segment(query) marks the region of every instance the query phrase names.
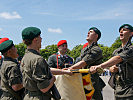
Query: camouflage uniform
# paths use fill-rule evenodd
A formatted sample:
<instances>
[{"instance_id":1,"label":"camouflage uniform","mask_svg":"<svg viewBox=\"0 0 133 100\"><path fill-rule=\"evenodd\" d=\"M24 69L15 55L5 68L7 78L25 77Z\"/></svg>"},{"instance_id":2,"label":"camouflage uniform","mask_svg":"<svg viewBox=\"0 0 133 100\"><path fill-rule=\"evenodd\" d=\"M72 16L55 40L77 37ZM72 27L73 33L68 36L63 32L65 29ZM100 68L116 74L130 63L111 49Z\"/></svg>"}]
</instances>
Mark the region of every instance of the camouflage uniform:
<instances>
[{"instance_id":1,"label":"camouflage uniform","mask_svg":"<svg viewBox=\"0 0 133 100\"><path fill-rule=\"evenodd\" d=\"M43 93L39 90L42 89L47 88L49 86L50 82L49 72L50 72L48 65L41 55L35 50L31 49L27 49L23 58L21 62L21 69L23 77L23 84L27 91L27 95L25 96L24 100L51 100L51 97L46 94L47 93ZM49 91L48 92L49 94Z\"/></svg>"},{"instance_id":2,"label":"camouflage uniform","mask_svg":"<svg viewBox=\"0 0 133 100\"><path fill-rule=\"evenodd\" d=\"M0 98L2 94L3 93L1 87L1 74L0 77ZM0 63L0 69L1 71L1 67L3 60L3 58L1 56Z\"/></svg>"},{"instance_id":3,"label":"camouflage uniform","mask_svg":"<svg viewBox=\"0 0 133 100\"><path fill-rule=\"evenodd\" d=\"M123 61L121 63L117 64L117 65L119 69L120 70L116 73L115 78L115 92L114 90L115 95L115 99L118 100L133 100L133 46L130 41L129 43L126 47L126 45L123 47L121 47L114 51L113 55L115 56L119 56L121 57Z\"/></svg>"},{"instance_id":4,"label":"camouflage uniform","mask_svg":"<svg viewBox=\"0 0 133 100\"><path fill-rule=\"evenodd\" d=\"M17 100L13 95L9 93L8 88L7 90L4 84L5 83L7 83L10 88L12 89L12 87L10 86L17 84L21 84L22 82L22 75L20 71L20 67L18 62L14 59L10 58L4 58L1 68L1 85L3 92L3 96L2 94L1 100Z\"/></svg>"},{"instance_id":5,"label":"camouflage uniform","mask_svg":"<svg viewBox=\"0 0 133 100\"><path fill-rule=\"evenodd\" d=\"M60 69L65 68L71 67L69 66L73 64L73 60L70 56L66 55L62 56L63 55L59 55L59 53L57 53L52 55L51 55L48 60L48 63L50 67L54 68L58 68L59 66Z\"/></svg>"},{"instance_id":6,"label":"camouflage uniform","mask_svg":"<svg viewBox=\"0 0 133 100\"><path fill-rule=\"evenodd\" d=\"M81 54L81 60L84 60L87 64L88 65L84 68L90 68L90 66L97 65L101 64L102 62L102 49L101 51L100 47L98 47L97 43L92 43L92 44L89 48L88 46L82 49ZM92 74L91 77L92 83L94 87L95 90L92 100L103 100L102 93L101 95L101 90L99 84L99 76L96 72L95 74Z\"/></svg>"}]
</instances>

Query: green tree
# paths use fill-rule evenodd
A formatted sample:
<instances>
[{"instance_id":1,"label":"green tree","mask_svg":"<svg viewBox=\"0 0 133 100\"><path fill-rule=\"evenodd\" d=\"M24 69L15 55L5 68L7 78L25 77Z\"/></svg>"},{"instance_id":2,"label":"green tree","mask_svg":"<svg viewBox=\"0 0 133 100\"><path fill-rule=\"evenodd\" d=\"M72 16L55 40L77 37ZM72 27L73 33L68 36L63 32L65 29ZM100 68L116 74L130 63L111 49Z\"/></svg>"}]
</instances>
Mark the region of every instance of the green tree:
<instances>
[{"instance_id":1,"label":"green tree","mask_svg":"<svg viewBox=\"0 0 133 100\"><path fill-rule=\"evenodd\" d=\"M120 39L120 38L119 36L111 46L111 52L113 53L114 50L120 47L122 43Z\"/></svg>"},{"instance_id":2,"label":"green tree","mask_svg":"<svg viewBox=\"0 0 133 100\"><path fill-rule=\"evenodd\" d=\"M17 48L17 52L19 56L23 57L25 53L26 48L27 48L25 44L24 43L20 43L14 46Z\"/></svg>"},{"instance_id":3,"label":"green tree","mask_svg":"<svg viewBox=\"0 0 133 100\"><path fill-rule=\"evenodd\" d=\"M103 57L102 61L104 62L108 60L110 57L111 59L112 52L110 52L110 48L101 44L99 44L99 46L102 50Z\"/></svg>"},{"instance_id":4,"label":"green tree","mask_svg":"<svg viewBox=\"0 0 133 100\"><path fill-rule=\"evenodd\" d=\"M121 41L119 36L115 41L111 46L112 47L105 46L101 44L99 45L103 52L103 62L104 62L111 58L112 56L113 51L121 46Z\"/></svg>"},{"instance_id":5,"label":"green tree","mask_svg":"<svg viewBox=\"0 0 133 100\"><path fill-rule=\"evenodd\" d=\"M83 47L83 45L78 45L74 47L70 52L70 56L74 58L75 59L80 56L81 50Z\"/></svg>"},{"instance_id":6,"label":"green tree","mask_svg":"<svg viewBox=\"0 0 133 100\"><path fill-rule=\"evenodd\" d=\"M40 49L40 54L41 54L43 58L47 60L50 55L51 55L48 49L42 49L41 51Z\"/></svg>"},{"instance_id":7,"label":"green tree","mask_svg":"<svg viewBox=\"0 0 133 100\"><path fill-rule=\"evenodd\" d=\"M48 57L51 55L57 53L55 52L59 52L58 51L57 45L52 44L54 45L49 45L45 47L45 49L40 50L40 54L42 55L44 59L48 60Z\"/></svg>"}]
</instances>

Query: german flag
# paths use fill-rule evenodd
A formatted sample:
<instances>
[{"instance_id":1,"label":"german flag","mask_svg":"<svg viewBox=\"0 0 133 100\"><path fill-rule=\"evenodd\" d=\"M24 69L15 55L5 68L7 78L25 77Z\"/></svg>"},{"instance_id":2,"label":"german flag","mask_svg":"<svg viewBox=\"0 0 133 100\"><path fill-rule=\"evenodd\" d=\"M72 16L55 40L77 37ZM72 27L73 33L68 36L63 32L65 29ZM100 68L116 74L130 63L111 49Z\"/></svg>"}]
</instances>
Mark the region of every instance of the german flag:
<instances>
[{"instance_id":1,"label":"german flag","mask_svg":"<svg viewBox=\"0 0 133 100\"><path fill-rule=\"evenodd\" d=\"M92 84L91 79L91 75L86 73L82 73L82 75L83 85L86 97L87 100L91 100L95 90Z\"/></svg>"}]
</instances>

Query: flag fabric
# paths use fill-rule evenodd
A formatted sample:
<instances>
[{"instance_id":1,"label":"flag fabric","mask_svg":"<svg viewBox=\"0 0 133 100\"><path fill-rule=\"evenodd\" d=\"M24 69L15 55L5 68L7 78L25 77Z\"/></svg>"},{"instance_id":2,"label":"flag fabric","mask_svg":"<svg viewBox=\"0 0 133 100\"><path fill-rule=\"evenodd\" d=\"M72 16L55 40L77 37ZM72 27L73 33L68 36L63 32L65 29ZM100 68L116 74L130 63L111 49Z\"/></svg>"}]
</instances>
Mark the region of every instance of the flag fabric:
<instances>
[{"instance_id":1,"label":"flag fabric","mask_svg":"<svg viewBox=\"0 0 133 100\"><path fill-rule=\"evenodd\" d=\"M80 73L73 73L75 74L71 76L67 75L55 75L56 79L55 84L61 96L61 100L91 100L92 96L94 92L94 89L92 85L91 80L89 75L82 76L82 74Z\"/></svg>"},{"instance_id":2,"label":"flag fabric","mask_svg":"<svg viewBox=\"0 0 133 100\"><path fill-rule=\"evenodd\" d=\"M83 86L82 75L81 73L75 73L75 74L71 76L67 75L55 75L56 79L55 84L61 96L61 100L86 100L86 98Z\"/></svg>"},{"instance_id":3,"label":"flag fabric","mask_svg":"<svg viewBox=\"0 0 133 100\"><path fill-rule=\"evenodd\" d=\"M95 90L92 84L91 80L91 76L92 75L88 74L84 73L86 74L82 73L83 87L85 92L86 98L86 100L91 100Z\"/></svg>"}]
</instances>

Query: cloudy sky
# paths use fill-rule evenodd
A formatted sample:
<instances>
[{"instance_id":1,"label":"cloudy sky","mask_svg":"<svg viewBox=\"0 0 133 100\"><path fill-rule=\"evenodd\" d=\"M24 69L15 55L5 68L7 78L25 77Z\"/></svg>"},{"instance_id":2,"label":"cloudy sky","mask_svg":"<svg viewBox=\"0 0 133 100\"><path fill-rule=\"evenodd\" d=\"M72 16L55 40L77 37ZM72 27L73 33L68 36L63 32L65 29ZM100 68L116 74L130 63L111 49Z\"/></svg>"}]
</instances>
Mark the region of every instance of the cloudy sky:
<instances>
[{"instance_id":1,"label":"cloudy sky","mask_svg":"<svg viewBox=\"0 0 133 100\"><path fill-rule=\"evenodd\" d=\"M23 29L27 27L32 26L40 28L42 32L41 37L42 35L42 43L43 47L48 46L46 45L56 44L59 40L64 39L68 40L69 49L71 49L77 45L86 43L85 39L87 35L88 29L93 26L94 26L101 30L102 34L102 36L98 43L102 44L106 46L111 46L111 45L119 35L119 34L118 30L121 24L127 23L133 25L133 0L19 0L0 0L0 37L7 37L13 40L15 44L18 44L22 42L21 33Z\"/></svg>"}]
</instances>

